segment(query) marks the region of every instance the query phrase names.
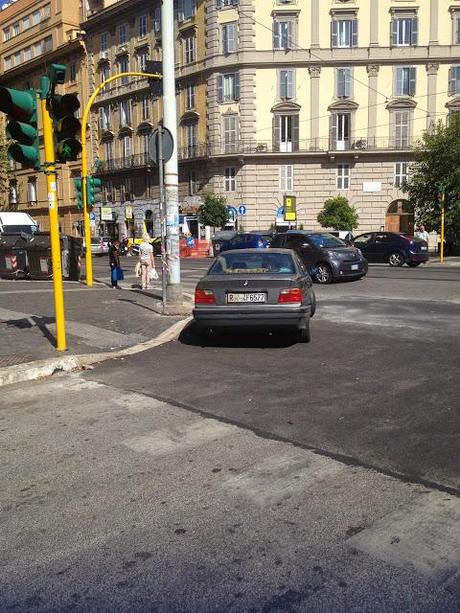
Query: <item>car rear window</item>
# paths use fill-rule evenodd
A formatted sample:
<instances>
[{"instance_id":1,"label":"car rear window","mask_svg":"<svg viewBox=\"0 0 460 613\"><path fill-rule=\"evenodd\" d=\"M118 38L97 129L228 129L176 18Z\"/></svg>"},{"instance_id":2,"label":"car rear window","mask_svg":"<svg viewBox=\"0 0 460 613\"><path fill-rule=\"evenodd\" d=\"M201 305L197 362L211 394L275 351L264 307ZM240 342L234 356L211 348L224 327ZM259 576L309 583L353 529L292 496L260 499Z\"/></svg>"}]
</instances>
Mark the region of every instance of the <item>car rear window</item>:
<instances>
[{"instance_id":1,"label":"car rear window","mask_svg":"<svg viewBox=\"0 0 460 613\"><path fill-rule=\"evenodd\" d=\"M267 251L263 253L245 254L220 254L212 266L208 274L262 274L266 273L273 274L295 274L295 265L290 254L282 253L271 253Z\"/></svg>"}]
</instances>

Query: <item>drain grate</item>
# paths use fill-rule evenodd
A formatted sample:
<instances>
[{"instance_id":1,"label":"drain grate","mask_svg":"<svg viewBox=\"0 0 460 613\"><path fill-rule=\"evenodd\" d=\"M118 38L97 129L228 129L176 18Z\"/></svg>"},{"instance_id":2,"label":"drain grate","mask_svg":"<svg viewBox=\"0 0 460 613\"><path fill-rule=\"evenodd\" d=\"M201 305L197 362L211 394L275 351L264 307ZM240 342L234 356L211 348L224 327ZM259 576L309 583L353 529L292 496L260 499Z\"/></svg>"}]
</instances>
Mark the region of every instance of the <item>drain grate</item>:
<instances>
[{"instance_id":1,"label":"drain grate","mask_svg":"<svg viewBox=\"0 0 460 613\"><path fill-rule=\"evenodd\" d=\"M18 354L12 354L14 355L0 356L0 367L5 367L22 364L23 363L34 361L34 357L30 355Z\"/></svg>"}]
</instances>

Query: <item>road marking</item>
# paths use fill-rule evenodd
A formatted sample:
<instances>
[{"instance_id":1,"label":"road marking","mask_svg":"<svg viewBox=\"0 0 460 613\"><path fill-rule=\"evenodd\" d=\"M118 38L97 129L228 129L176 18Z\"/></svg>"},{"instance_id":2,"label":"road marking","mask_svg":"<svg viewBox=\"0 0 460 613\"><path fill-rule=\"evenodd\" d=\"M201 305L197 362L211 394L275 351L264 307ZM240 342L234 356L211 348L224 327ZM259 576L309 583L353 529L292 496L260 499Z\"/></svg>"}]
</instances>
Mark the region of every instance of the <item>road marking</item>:
<instances>
[{"instance_id":1,"label":"road marking","mask_svg":"<svg viewBox=\"0 0 460 613\"><path fill-rule=\"evenodd\" d=\"M147 453L154 456L160 456L172 453L179 453L193 448L200 447L210 442L222 439L233 434L238 431L238 427L223 424L211 419L200 419L199 421L169 430L159 430L149 434L132 438L123 442L125 446L139 453Z\"/></svg>"},{"instance_id":2,"label":"road marking","mask_svg":"<svg viewBox=\"0 0 460 613\"><path fill-rule=\"evenodd\" d=\"M229 478L225 483L225 487L235 490L249 498L262 507L280 502L297 494L304 495L311 489L319 483L337 475L347 469L344 465L325 457L319 456L307 451L293 449L287 454L270 458L261 463L256 465L243 474Z\"/></svg>"},{"instance_id":3,"label":"road marking","mask_svg":"<svg viewBox=\"0 0 460 613\"><path fill-rule=\"evenodd\" d=\"M20 294L26 296L27 294L46 293L54 293L54 288L42 288L40 289L12 290L1 290L1 296L15 294ZM87 291L89 289L84 286L78 288L64 288L64 293L77 292ZM93 287L90 291L104 291L108 288L104 287Z\"/></svg>"},{"instance_id":4,"label":"road marking","mask_svg":"<svg viewBox=\"0 0 460 613\"><path fill-rule=\"evenodd\" d=\"M422 496L419 500L384 517L369 528L350 538L347 543L351 546L391 565L416 572L439 584L448 584L460 579L460 499L434 492Z\"/></svg>"}]
</instances>

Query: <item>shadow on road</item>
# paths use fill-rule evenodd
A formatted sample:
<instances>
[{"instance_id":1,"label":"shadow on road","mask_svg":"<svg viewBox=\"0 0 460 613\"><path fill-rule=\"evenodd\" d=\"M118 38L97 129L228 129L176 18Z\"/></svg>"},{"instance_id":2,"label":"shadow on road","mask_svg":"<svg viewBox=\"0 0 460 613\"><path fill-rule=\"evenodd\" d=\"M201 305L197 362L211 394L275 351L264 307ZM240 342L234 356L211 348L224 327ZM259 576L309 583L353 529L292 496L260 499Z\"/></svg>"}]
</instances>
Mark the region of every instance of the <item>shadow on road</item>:
<instances>
[{"instance_id":1,"label":"shadow on road","mask_svg":"<svg viewBox=\"0 0 460 613\"><path fill-rule=\"evenodd\" d=\"M273 349L280 348L286 348L295 345L297 341L295 333L285 332L250 331L240 330L204 331L199 329L193 321L180 333L179 342L185 345L207 347L236 348L246 349L247 348L268 348Z\"/></svg>"}]
</instances>

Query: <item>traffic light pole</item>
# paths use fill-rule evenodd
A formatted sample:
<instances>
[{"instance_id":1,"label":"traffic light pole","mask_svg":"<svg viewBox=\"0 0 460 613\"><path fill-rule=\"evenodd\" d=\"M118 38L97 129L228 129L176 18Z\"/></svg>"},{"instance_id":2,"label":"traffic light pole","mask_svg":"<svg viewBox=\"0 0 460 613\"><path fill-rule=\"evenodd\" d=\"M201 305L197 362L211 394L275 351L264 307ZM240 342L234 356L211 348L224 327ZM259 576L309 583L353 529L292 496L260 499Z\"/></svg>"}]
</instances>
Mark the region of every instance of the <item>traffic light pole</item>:
<instances>
[{"instance_id":1,"label":"traffic light pole","mask_svg":"<svg viewBox=\"0 0 460 613\"><path fill-rule=\"evenodd\" d=\"M87 178L89 174L87 150L87 127L91 108L95 100L104 87L113 81L127 77L155 78L159 79L163 77L157 73L130 72L126 72L111 76L97 87L89 99L86 105L83 113L81 131L81 139L82 149L81 156L82 170L81 174L82 184L82 193L83 213L85 244L86 284L89 288L93 286L93 278L91 244L91 231L88 207L87 198Z\"/></svg>"},{"instance_id":2,"label":"traffic light pole","mask_svg":"<svg viewBox=\"0 0 460 613\"><path fill-rule=\"evenodd\" d=\"M441 217L440 240L440 262L443 263L444 261L444 247L445 225L445 191L443 190L441 198Z\"/></svg>"},{"instance_id":3,"label":"traffic light pole","mask_svg":"<svg viewBox=\"0 0 460 613\"><path fill-rule=\"evenodd\" d=\"M48 107L47 94L49 87L48 77L42 77L40 94L45 157L44 165L46 178L49 210L50 236L53 279L55 311L57 351L66 351L66 339L64 305L62 272L58 212L57 181L54 146L53 125Z\"/></svg>"}]
</instances>

